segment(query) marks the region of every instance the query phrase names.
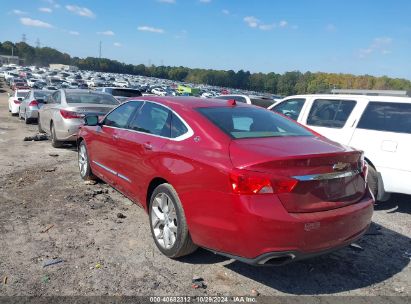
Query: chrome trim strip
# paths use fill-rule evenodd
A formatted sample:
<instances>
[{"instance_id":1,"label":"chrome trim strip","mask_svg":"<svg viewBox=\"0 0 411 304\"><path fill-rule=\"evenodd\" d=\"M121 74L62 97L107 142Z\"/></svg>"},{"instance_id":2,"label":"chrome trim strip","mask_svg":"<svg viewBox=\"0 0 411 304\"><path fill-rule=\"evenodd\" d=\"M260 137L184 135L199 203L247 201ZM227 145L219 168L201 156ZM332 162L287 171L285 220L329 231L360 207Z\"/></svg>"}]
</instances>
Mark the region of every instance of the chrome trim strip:
<instances>
[{"instance_id":1,"label":"chrome trim strip","mask_svg":"<svg viewBox=\"0 0 411 304\"><path fill-rule=\"evenodd\" d=\"M117 176L125 180L130 183L131 183L131 180L129 179L125 176L121 174L117 173Z\"/></svg>"},{"instance_id":2,"label":"chrome trim strip","mask_svg":"<svg viewBox=\"0 0 411 304\"><path fill-rule=\"evenodd\" d=\"M93 164L94 163L100 167L113 174L114 175L115 175L122 179L127 181L127 182L131 183L131 180L125 176L105 166L98 162L93 160Z\"/></svg>"},{"instance_id":3,"label":"chrome trim strip","mask_svg":"<svg viewBox=\"0 0 411 304\"><path fill-rule=\"evenodd\" d=\"M113 174L113 175L117 175L117 172L105 166L98 162L93 160L93 164L94 163L100 167Z\"/></svg>"},{"instance_id":4,"label":"chrome trim strip","mask_svg":"<svg viewBox=\"0 0 411 304\"><path fill-rule=\"evenodd\" d=\"M353 171L340 172L336 172L320 174L305 175L297 176L293 176L291 177L300 181L304 181L323 180L335 179L339 178L350 177L357 175L361 172L358 170L351 170Z\"/></svg>"}]
</instances>

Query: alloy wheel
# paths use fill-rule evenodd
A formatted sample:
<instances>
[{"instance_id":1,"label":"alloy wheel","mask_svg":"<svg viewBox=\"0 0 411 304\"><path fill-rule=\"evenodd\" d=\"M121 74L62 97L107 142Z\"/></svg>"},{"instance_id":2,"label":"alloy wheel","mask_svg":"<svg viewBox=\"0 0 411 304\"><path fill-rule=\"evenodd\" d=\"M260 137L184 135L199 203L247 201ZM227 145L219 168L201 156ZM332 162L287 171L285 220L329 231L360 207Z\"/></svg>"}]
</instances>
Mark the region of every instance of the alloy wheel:
<instances>
[{"instance_id":1,"label":"alloy wheel","mask_svg":"<svg viewBox=\"0 0 411 304\"><path fill-rule=\"evenodd\" d=\"M177 237L177 224L178 226L177 216L174 204L171 198L167 194L163 193L159 193L154 199L151 205L151 221L153 229L154 235L159 245L163 248L168 249L172 248L176 241Z\"/></svg>"},{"instance_id":2,"label":"alloy wheel","mask_svg":"<svg viewBox=\"0 0 411 304\"><path fill-rule=\"evenodd\" d=\"M87 171L88 161L87 152L84 144L81 144L79 148L79 155L78 160L80 172L81 176L83 177L86 175Z\"/></svg>"}]
</instances>

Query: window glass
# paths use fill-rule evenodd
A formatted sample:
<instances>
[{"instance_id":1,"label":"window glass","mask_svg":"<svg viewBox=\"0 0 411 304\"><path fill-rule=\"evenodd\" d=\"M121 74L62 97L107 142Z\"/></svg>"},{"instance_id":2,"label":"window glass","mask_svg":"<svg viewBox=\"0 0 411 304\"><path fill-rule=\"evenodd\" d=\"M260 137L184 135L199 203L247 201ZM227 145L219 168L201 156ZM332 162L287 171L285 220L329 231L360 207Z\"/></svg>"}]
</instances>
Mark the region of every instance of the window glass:
<instances>
[{"instance_id":1,"label":"window glass","mask_svg":"<svg viewBox=\"0 0 411 304\"><path fill-rule=\"evenodd\" d=\"M130 118L134 111L140 107L141 107L142 103L140 102L129 102L123 104L115 109L110 113L108 114L104 120L104 125L113 127L122 128L127 128Z\"/></svg>"},{"instance_id":2,"label":"window glass","mask_svg":"<svg viewBox=\"0 0 411 304\"><path fill-rule=\"evenodd\" d=\"M26 91L17 91L17 94L16 94L18 98L21 98L26 96L28 92Z\"/></svg>"},{"instance_id":3,"label":"window glass","mask_svg":"<svg viewBox=\"0 0 411 304\"><path fill-rule=\"evenodd\" d=\"M380 102L370 102L364 112L358 124L357 128L364 129L383 131L403 133L411 134L411 104L402 103Z\"/></svg>"},{"instance_id":4,"label":"window glass","mask_svg":"<svg viewBox=\"0 0 411 304\"><path fill-rule=\"evenodd\" d=\"M294 120L297 120L301 111L302 108L305 102L305 99L301 98L299 99L290 99L282 102L272 108L272 110L276 112L284 115L289 117Z\"/></svg>"},{"instance_id":5,"label":"window glass","mask_svg":"<svg viewBox=\"0 0 411 304\"><path fill-rule=\"evenodd\" d=\"M162 136L167 137L171 137L171 111L164 107L160 105L153 103L149 102L145 102L139 111L135 116L130 124L130 129L141 132Z\"/></svg>"},{"instance_id":6,"label":"window glass","mask_svg":"<svg viewBox=\"0 0 411 304\"><path fill-rule=\"evenodd\" d=\"M356 101L350 100L336 100L318 99L314 101L307 119L307 125L326 127L335 128L342 128L345 124L352 111L356 104Z\"/></svg>"},{"instance_id":7,"label":"window glass","mask_svg":"<svg viewBox=\"0 0 411 304\"><path fill-rule=\"evenodd\" d=\"M111 95L112 94L113 96L124 97L135 97L142 96L141 92L139 90L129 89L112 89Z\"/></svg>"},{"instance_id":8,"label":"window glass","mask_svg":"<svg viewBox=\"0 0 411 304\"><path fill-rule=\"evenodd\" d=\"M74 103L95 104L114 105L118 105L119 103L114 97L108 94L104 94L87 91L85 92L67 92L66 95L66 102L69 103Z\"/></svg>"},{"instance_id":9,"label":"window glass","mask_svg":"<svg viewBox=\"0 0 411 304\"><path fill-rule=\"evenodd\" d=\"M50 94L52 92L48 91L34 91L34 98L37 99L45 100Z\"/></svg>"},{"instance_id":10,"label":"window glass","mask_svg":"<svg viewBox=\"0 0 411 304\"><path fill-rule=\"evenodd\" d=\"M181 120L173 113L172 115L171 128L171 138L175 138L180 136L188 132L188 130L187 128Z\"/></svg>"},{"instance_id":11,"label":"window glass","mask_svg":"<svg viewBox=\"0 0 411 304\"><path fill-rule=\"evenodd\" d=\"M208 108L199 108L198 111L206 117L211 122L227 134L236 139L243 138L260 138L269 137L292 136L313 136L313 134L301 126L273 112L258 108L242 107L210 107Z\"/></svg>"},{"instance_id":12,"label":"window glass","mask_svg":"<svg viewBox=\"0 0 411 304\"><path fill-rule=\"evenodd\" d=\"M252 98L251 101L252 104L258 106L265 108L267 108L273 104L274 102L273 100L269 99L256 98Z\"/></svg>"}]
</instances>

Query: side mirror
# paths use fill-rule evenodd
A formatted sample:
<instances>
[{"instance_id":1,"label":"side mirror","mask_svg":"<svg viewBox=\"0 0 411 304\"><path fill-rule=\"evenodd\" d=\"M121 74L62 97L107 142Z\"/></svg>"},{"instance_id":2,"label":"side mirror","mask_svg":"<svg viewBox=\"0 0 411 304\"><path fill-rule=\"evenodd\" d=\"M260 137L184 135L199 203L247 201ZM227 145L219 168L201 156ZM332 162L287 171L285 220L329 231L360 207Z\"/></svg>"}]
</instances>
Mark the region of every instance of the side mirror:
<instances>
[{"instance_id":1,"label":"side mirror","mask_svg":"<svg viewBox=\"0 0 411 304\"><path fill-rule=\"evenodd\" d=\"M89 115L84 118L85 124L87 126L95 126L99 125L99 117L96 115Z\"/></svg>"}]
</instances>

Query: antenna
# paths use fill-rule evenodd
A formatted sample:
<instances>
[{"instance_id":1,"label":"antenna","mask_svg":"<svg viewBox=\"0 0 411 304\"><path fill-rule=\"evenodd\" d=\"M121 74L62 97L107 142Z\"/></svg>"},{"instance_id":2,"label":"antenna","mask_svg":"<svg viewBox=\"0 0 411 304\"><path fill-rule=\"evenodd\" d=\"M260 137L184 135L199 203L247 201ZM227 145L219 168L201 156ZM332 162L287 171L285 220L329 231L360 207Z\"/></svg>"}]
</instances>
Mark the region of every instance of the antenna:
<instances>
[{"instance_id":1,"label":"antenna","mask_svg":"<svg viewBox=\"0 0 411 304\"><path fill-rule=\"evenodd\" d=\"M22 42L26 43L27 41L26 33L25 35L23 32L22 37Z\"/></svg>"}]
</instances>

